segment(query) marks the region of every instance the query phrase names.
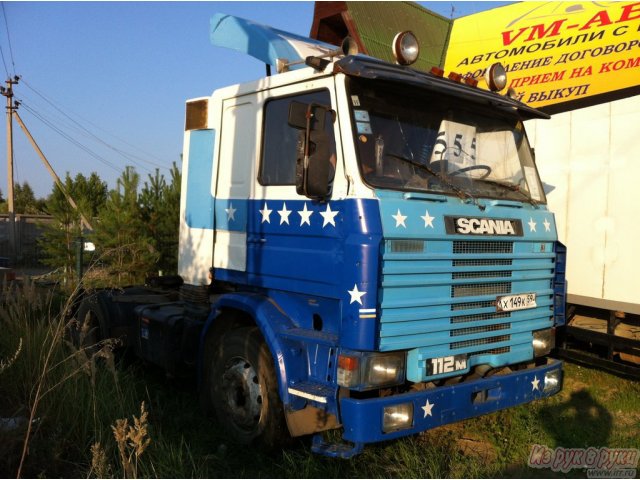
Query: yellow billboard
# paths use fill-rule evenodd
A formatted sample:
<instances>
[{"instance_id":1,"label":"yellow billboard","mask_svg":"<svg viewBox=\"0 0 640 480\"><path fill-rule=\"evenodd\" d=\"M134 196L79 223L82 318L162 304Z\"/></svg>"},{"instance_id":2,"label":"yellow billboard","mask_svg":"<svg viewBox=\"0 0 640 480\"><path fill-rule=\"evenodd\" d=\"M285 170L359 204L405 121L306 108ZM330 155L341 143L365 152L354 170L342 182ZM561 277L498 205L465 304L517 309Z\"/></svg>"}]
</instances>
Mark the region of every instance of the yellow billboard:
<instances>
[{"instance_id":1,"label":"yellow billboard","mask_svg":"<svg viewBox=\"0 0 640 480\"><path fill-rule=\"evenodd\" d=\"M492 63L501 62L509 73L507 86L515 90L518 99L534 107L540 107L572 101L640 85L640 2L521 2L460 18L454 21L445 62L445 71L481 76Z\"/></svg>"}]
</instances>

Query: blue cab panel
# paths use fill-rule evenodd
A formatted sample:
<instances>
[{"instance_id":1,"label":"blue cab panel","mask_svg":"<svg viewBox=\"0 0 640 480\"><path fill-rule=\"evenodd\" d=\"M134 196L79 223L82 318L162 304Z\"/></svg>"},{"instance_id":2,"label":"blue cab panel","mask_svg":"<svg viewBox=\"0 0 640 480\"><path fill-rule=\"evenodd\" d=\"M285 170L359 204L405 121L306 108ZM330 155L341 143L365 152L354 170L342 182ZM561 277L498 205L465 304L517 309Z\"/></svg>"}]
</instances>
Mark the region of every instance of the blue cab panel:
<instances>
[{"instance_id":1,"label":"blue cab panel","mask_svg":"<svg viewBox=\"0 0 640 480\"><path fill-rule=\"evenodd\" d=\"M454 375L464 375L481 363L496 367L527 362L533 360L533 331L554 327L554 305L564 273L556 270L556 237L554 216L543 207L510 202L480 200L482 208L454 197L383 191L374 199L349 199L319 203L308 200L272 199L252 200L216 199L217 216L226 211L225 229L246 232L247 263L245 272L216 269L217 280L232 282L271 301L282 318L275 323L281 326L271 330L269 318L264 320L265 335L280 370L280 392L286 406L294 411L310 404L336 416L345 427L345 439L356 443L386 440L548 396L558 391L532 389L532 384L554 368L562 369L559 363L432 390L364 400L338 398L337 357L342 351L406 351L406 379L411 382L428 382L446 378L451 373L432 373L429 368L430 359L464 355L467 364ZM408 429L384 434L380 427L385 406L412 401L416 423ZM523 294L535 295L535 306L503 311L497 307L496 299ZM449 407L434 417L417 415L426 404ZM470 233L452 230L451 224L461 218L467 219ZM476 401L478 391L491 392L486 402ZM229 209L247 212L231 220Z\"/></svg>"},{"instance_id":2,"label":"blue cab panel","mask_svg":"<svg viewBox=\"0 0 640 480\"><path fill-rule=\"evenodd\" d=\"M187 177L185 220L188 226L192 228L213 229L214 225L214 199L211 193L211 183L213 168L213 153L215 142L215 130L211 129L195 130L190 132L191 137L190 141Z\"/></svg>"}]
</instances>

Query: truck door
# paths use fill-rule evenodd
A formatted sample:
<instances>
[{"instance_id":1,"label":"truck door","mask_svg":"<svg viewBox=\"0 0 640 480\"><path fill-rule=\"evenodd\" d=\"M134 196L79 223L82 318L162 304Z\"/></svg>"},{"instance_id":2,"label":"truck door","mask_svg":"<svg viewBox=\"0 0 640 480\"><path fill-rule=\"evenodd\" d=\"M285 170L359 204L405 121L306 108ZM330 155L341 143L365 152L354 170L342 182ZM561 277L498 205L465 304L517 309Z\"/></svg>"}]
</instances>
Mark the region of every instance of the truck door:
<instances>
[{"instance_id":1,"label":"truck door","mask_svg":"<svg viewBox=\"0 0 640 480\"><path fill-rule=\"evenodd\" d=\"M254 200L248 226L249 236L247 246L248 251L247 272L259 278L262 286L290 290L294 288L301 292L328 292L324 284L333 282L336 277L336 254L343 220L333 211L341 205L337 200L344 199L346 188L338 130L338 121L332 122L332 114L327 114L324 127L329 139L329 149L332 155L333 193L327 202L314 201L296 192L296 163L300 143L305 131L290 126L288 121L289 109L293 101L308 104L314 103L336 109L334 79L329 77L309 82L273 89L263 94L262 127Z\"/></svg>"},{"instance_id":2,"label":"truck door","mask_svg":"<svg viewBox=\"0 0 640 480\"><path fill-rule=\"evenodd\" d=\"M256 144L260 141L256 136L259 116L256 95L249 95L223 101L219 166L216 190L215 215L214 268L244 272L246 268L247 212L252 193L253 180L255 173Z\"/></svg>"}]
</instances>

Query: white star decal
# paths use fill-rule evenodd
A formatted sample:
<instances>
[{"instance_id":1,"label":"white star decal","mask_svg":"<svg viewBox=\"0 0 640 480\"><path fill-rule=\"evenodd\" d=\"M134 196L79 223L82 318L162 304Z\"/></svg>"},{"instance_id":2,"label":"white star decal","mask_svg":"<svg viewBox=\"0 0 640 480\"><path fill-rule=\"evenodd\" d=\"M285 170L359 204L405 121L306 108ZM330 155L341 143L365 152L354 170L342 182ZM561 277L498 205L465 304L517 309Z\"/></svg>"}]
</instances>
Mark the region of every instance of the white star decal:
<instances>
[{"instance_id":1,"label":"white star decal","mask_svg":"<svg viewBox=\"0 0 640 480\"><path fill-rule=\"evenodd\" d=\"M402 215L399 209L398 210L396 215L392 215L392 218L394 218L396 222L396 227L398 227L402 226L406 228L405 220L407 219L407 216Z\"/></svg>"},{"instance_id":2,"label":"white star decal","mask_svg":"<svg viewBox=\"0 0 640 480\"><path fill-rule=\"evenodd\" d=\"M300 215L301 219L300 226L301 226L306 223L306 224L310 226L310 217L314 212L310 210L307 209L307 206L305 201L303 208L303 210L296 212Z\"/></svg>"},{"instance_id":3,"label":"white star decal","mask_svg":"<svg viewBox=\"0 0 640 480\"><path fill-rule=\"evenodd\" d=\"M335 219L336 215L340 212L336 211L332 211L329 204L327 204L327 209L323 212L319 212L320 214L324 219L323 224L323 229L326 225L330 224L335 227L336 226L335 221Z\"/></svg>"},{"instance_id":4,"label":"white star decal","mask_svg":"<svg viewBox=\"0 0 640 480\"><path fill-rule=\"evenodd\" d=\"M545 227L545 231L550 232L550 228L551 224L546 218L543 223L544 227Z\"/></svg>"},{"instance_id":5,"label":"white star decal","mask_svg":"<svg viewBox=\"0 0 640 480\"><path fill-rule=\"evenodd\" d=\"M424 417L422 418L426 418L428 416L433 416L432 414L432 410L435 405L436 404L430 404L429 399L427 399L425 405L420 408L422 408L424 412Z\"/></svg>"},{"instance_id":6,"label":"white star decal","mask_svg":"<svg viewBox=\"0 0 640 480\"><path fill-rule=\"evenodd\" d=\"M424 220L425 224L425 228L428 226L432 228L434 228L433 223L434 217L430 216L428 210L426 210L425 213L425 215L420 217L421 218Z\"/></svg>"},{"instance_id":7,"label":"white star decal","mask_svg":"<svg viewBox=\"0 0 640 480\"><path fill-rule=\"evenodd\" d=\"M235 221L235 211L236 213L237 209L233 208L233 206L231 202L229 204L229 208L226 208L225 211L227 214L227 220Z\"/></svg>"},{"instance_id":8,"label":"white star decal","mask_svg":"<svg viewBox=\"0 0 640 480\"><path fill-rule=\"evenodd\" d=\"M534 376L534 380L530 382L532 385L532 391L536 390L540 391L539 386L540 380L537 379L537 376Z\"/></svg>"},{"instance_id":9,"label":"white star decal","mask_svg":"<svg viewBox=\"0 0 640 480\"><path fill-rule=\"evenodd\" d=\"M535 232L536 230L536 225L537 225L535 221L531 218L530 217L530 221L528 223L530 230L530 232Z\"/></svg>"},{"instance_id":10,"label":"white star decal","mask_svg":"<svg viewBox=\"0 0 640 480\"><path fill-rule=\"evenodd\" d=\"M281 226L284 222L285 223L289 225L289 218L288 218L292 211L291 210L287 210L286 203L283 203L283 207L280 211L276 212L280 215L280 224Z\"/></svg>"},{"instance_id":11,"label":"white star decal","mask_svg":"<svg viewBox=\"0 0 640 480\"><path fill-rule=\"evenodd\" d=\"M263 208L263 209L258 211L260 212L262 216L261 223L265 222L270 223L270 215L272 212L272 210L269 210L266 201Z\"/></svg>"},{"instance_id":12,"label":"white star decal","mask_svg":"<svg viewBox=\"0 0 640 480\"><path fill-rule=\"evenodd\" d=\"M354 286L353 290L349 291L348 292L351 298L350 299L350 304L354 303L355 302L360 303L358 304L363 305L361 298L366 294L366 291L362 291L362 292L358 290L357 284L354 284Z\"/></svg>"}]
</instances>

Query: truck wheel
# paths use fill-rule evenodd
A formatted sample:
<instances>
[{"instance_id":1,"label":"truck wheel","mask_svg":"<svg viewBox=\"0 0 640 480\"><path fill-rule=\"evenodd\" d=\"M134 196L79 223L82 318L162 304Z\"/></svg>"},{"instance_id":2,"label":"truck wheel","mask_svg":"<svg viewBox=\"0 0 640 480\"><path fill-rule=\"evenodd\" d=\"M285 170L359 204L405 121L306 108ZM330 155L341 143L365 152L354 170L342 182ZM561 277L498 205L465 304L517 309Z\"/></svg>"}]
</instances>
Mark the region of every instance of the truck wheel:
<instances>
[{"instance_id":1,"label":"truck wheel","mask_svg":"<svg viewBox=\"0 0 640 480\"><path fill-rule=\"evenodd\" d=\"M282 445L288 437L288 431L285 423L283 408L278 392L278 383L271 354L257 327L247 327L232 330L218 337L209 340L206 347L203 386L204 401L215 410L218 420L235 440L243 444L257 443L261 446L270 448Z\"/></svg>"},{"instance_id":2,"label":"truck wheel","mask_svg":"<svg viewBox=\"0 0 640 480\"><path fill-rule=\"evenodd\" d=\"M96 295L92 295L82 300L77 312L77 322L73 334L74 345L78 348L85 348L89 354L98 350L98 343L104 339L103 328L105 320L105 314Z\"/></svg>"}]
</instances>

